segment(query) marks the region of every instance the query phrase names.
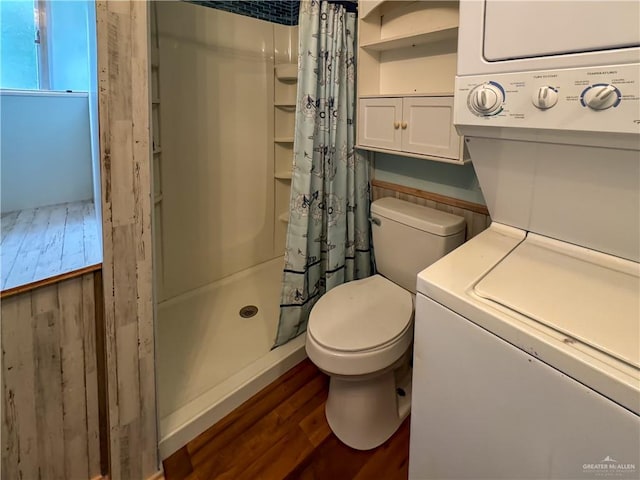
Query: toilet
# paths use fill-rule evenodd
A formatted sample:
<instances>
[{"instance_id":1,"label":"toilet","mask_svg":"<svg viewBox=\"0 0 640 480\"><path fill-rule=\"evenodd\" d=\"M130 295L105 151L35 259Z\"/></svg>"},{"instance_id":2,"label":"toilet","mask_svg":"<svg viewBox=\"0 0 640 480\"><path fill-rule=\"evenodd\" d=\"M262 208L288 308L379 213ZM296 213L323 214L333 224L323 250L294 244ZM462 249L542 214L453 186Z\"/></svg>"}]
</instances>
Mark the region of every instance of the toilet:
<instances>
[{"instance_id":1,"label":"toilet","mask_svg":"<svg viewBox=\"0 0 640 480\"><path fill-rule=\"evenodd\" d=\"M331 378L325 413L330 428L342 442L355 449L368 450L381 445L394 433L409 413L411 393L411 348L413 336L414 303L417 273L463 243L465 235L465 222L463 218L427 207L388 197L377 200L371 204L371 217L375 258L378 274L333 288L320 298L311 311L307 327L306 350L311 361Z\"/></svg>"}]
</instances>

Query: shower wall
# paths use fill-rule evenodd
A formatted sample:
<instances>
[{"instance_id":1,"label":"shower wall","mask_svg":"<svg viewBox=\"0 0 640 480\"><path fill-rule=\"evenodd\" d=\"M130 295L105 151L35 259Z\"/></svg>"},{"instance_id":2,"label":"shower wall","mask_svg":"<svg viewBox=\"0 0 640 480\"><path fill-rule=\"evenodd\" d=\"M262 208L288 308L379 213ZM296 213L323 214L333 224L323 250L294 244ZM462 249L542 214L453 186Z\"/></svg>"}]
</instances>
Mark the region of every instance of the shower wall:
<instances>
[{"instance_id":1,"label":"shower wall","mask_svg":"<svg viewBox=\"0 0 640 480\"><path fill-rule=\"evenodd\" d=\"M161 207L156 218L156 254L158 299L163 300L213 282L236 272L283 254L282 246L276 247L274 240L276 224L274 205L274 63L289 61L297 40L297 29L184 2L156 2L159 46L158 68L159 138L154 135L157 149L161 148L162 162L155 169L156 201ZM291 41L295 29L296 39Z\"/></svg>"}]
</instances>

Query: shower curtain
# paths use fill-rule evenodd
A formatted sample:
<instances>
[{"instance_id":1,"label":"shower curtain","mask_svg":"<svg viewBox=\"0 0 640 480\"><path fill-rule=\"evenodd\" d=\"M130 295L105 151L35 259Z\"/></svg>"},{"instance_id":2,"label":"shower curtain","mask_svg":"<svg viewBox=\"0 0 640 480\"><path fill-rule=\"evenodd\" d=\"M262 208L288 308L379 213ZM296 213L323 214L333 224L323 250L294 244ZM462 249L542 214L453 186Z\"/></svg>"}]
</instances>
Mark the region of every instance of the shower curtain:
<instances>
[{"instance_id":1,"label":"shower curtain","mask_svg":"<svg viewBox=\"0 0 640 480\"><path fill-rule=\"evenodd\" d=\"M345 282L369 276L372 272L370 238L369 209L370 205L367 157L355 150L354 120L355 100L355 34L356 14L347 12L343 6L315 0L304 0L300 2L299 36L298 86L292 182L279 324L274 347L281 345L305 331L310 310L320 296L330 289Z\"/></svg>"}]
</instances>

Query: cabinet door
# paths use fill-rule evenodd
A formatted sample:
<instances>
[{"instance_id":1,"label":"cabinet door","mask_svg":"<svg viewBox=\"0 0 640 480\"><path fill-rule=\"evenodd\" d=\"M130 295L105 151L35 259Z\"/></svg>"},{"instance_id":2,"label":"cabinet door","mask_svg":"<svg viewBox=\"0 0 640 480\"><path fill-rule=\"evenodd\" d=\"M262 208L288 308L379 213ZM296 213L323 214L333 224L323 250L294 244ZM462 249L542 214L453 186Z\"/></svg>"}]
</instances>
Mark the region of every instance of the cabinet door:
<instances>
[{"instance_id":1,"label":"cabinet door","mask_svg":"<svg viewBox=\"0 0 640 480\"><path fill-rule=\"evenodd\" d=\"M407 97L403 99L402 149L407 152L456 159L460 158L460 138L453 125L453 96L447 97Z\"/></svg>"},{"instance_id":2,"label":"cabinet door","mask_svg":"<svg viewBox=\"0 0 640 480\"><path fill-rule=\"evenodd\" d=\"M400 150L401 146L401 135L400 124L402 113L402 98L361 98L360 103L358 121L358 145L385 149Z\"/></svg>"}]
</instances>

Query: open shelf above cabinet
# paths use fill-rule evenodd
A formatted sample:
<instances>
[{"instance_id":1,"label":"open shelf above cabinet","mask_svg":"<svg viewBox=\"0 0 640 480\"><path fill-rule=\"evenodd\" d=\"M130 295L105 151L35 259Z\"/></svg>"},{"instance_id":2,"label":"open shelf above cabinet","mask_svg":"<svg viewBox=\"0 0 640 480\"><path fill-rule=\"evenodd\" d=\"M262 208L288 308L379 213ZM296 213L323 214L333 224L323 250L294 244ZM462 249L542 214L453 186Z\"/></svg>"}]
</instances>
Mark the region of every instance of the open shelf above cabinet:
<instances>
[{"instance_id":1,"label":"open shelf above cabinet","mask_svg":"<svg viewBox=\"0 0 640 480\"><path fill-rule=\"evenodd\" d=\"M453 126L453 95L456 71L459 3L454 1L361 0L359 4L360 14L358 25L358 114L357 147L362 149L456 164L463 164L469 160L464 147L463 139L458 136Z\"/></svg>"},{"instance_id":2,"label":"open shelf above cabinet","mask_svg":"<svg viewBox=\"0 0 640 480\"><path fill-rule=\"evenodd\" d=\"M422 93L413 93L381 94L373 94L359 95L358 97L359 99L366 98L389 98L396 97L401 98L410 97L439 96L453 96L455 92L451 91L429 91L428 94Z\"/></svg>"},{"instance_id":3,"label":"open shelf above cabinet","mask_svg":"<svg viewBox=\"0 0 640 480\"><path fill-rule=\"evenodd\" d=\"M458 26L444 27L438 30L391 37L373 41L363 42L360 47L372 51L376 51L380 52L392 50L419 46L446 40L453 40L457 39L458 31Z\"/></svg>"},{"instance_id":4,"label":"open shelf above cabinet","mask_svg":"<svg viewBox=\"0 0 640 480\"><path fill-rule=\"evenodd\" d=\"M365 1L360 3L360 9L366 13L359 18L358 39L358 96L385 95L389 96L419 94L431 95L436 92L453 91L456 70L459 3L454 1Z\"/></svg>"}]
</instances>

